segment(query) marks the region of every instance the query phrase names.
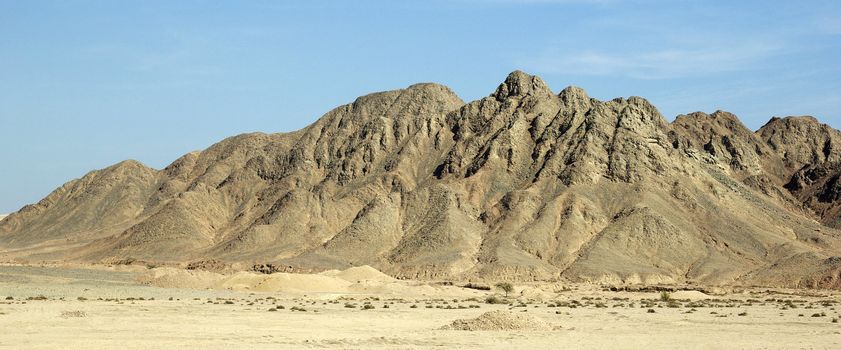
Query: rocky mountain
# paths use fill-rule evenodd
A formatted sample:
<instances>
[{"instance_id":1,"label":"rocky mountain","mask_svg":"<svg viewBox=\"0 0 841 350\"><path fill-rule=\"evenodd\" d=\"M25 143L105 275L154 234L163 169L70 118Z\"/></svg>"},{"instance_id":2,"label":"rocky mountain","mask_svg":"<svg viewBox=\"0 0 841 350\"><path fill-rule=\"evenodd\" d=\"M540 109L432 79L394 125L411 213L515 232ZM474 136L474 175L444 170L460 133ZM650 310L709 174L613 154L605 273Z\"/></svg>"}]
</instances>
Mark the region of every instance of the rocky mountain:
<instances>
[{"instance_id":1,"label":"rocky mountain","mask_svg":"<svg viewBox=\"0 0 841 350\"><path fill-rule=\"evenodd\" d=\"M511 73L490 96L466 104L446 86L420 83L401 90L371 94L334 109L301 131L276 134L244 134L227 139L201 152L187 154L160 171L129 160L69 182L38 203L30 205L0 221L0 260L109 262L131 258L149 261L186 263L208 259L308 271L369 264L397 277L428 279L574 280L607 283L686 283L841 288L841 133L808 116L773 119L756 133L746 128L734 115L724 112L683 114L670 124L647 100L637 97L598 101L579 88L569 86L556 95L540 78L519 71Z\"/></svg>"}]
</instances>

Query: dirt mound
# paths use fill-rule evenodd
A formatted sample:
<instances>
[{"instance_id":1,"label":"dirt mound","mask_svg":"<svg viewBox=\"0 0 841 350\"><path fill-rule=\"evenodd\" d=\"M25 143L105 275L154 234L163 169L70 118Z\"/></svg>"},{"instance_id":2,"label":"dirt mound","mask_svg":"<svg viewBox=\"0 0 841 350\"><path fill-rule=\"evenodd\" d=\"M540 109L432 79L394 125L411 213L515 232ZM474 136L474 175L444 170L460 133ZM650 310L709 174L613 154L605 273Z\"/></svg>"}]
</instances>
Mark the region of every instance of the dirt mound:
<instances>
[{"instance_id":1,"label":"dirt mound","mask_svg":"<svg viewBox=\"0 0 841 350\"><path fill-rule=\"evenodd\" d=\"M146 273L142 274L137 278L138 282L164 288L175 288L204 289L211 288L220 280L222 275L212 272L200 270L186 270L175 268L165 267L149 269Z\"/></svg>"},{"instance_id":2,"label":"dirt mound","mask_svg":"<svg viewBox=\"0 0 841 350\"><path fill-rule=\"evenodd\" d=\"M397 281L397 279L387 275L372 267L366 265L362 266L354 267L341 271L335 270L326 271L321 273L322 275L336 277L347 281L354 282L366 281L389 282Z\"/></svg>"},{"instance_id":3,"label":"dirt mound","mask_svg":"<svg viewBox=\"0 0 841 350\"><path fill-rule=\"evenodd\" d=\"M554 329L551 325L541 320L521 312L499 311L491 311L483 314L476 318L470 319L459 319L452 322L452 323L441 328L443 330L485 331L548 331Z\"/></svg>"},{"instance_id":4,"label":"dirt mound","mask_svg":"<svg viewBox=\"0 0 841 350\"><path fill-rule=\"evenodd\" d=\"M166 267L147 270L136 279L141 283L166 288L211 289L220 289L240 291L279 292L294 294L318 293L395 295L425 297L445 296L464 297L476 297L479 293L452 286L437 286L411 281L400 281L387 276L370 267L354 268L342 271L330 271L318 274L276 273L268 274L246 271L229 274L223 274L200 270L188 270Z\"/></svg>"}]
</instances>

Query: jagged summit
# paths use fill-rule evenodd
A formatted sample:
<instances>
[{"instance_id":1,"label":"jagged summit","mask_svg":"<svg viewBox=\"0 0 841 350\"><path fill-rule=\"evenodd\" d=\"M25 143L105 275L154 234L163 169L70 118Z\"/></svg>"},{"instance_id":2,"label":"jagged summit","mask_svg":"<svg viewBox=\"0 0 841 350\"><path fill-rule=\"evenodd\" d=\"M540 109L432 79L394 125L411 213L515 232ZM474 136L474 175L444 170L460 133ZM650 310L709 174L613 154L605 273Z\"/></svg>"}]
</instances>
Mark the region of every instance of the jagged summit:
<instances>
[{"instance_id":1,"label":"jagged summit","mask_svg":"<svg viewBox=\"0 0 841 350\"><path fill-rule=\"evenodd\" d=\"M652 104L639 96L600 101L570 85L556 94L538 77L515 70L488 97L465 103L448 88L431 82L367 95L331 110L308 127L290 133L250 133L227 138L205 150L180 157L161 171L131 161L93 172L66 184L35 205L30 205L0 221L0 260L108 262L130 258L174 264L211 258L229 262L283 265L294 271L316 271L368 264L397 277L432 279L566 279L604 283L665 283L748 284L840 288L841 223L840 132L806 118L779 119L752 133L732 114L721 111L683 115L669 124Z\"/></svg>"},{"instance_id":2,"label":"jagged summit","mask_svg":"<svg viewBox=\"0 0 841 350\"><path fill-rule=\"evenodd\" d=\"M567 105L572 105L577 108L581 108L592 101L585 90L579 87L573 86L568 86L561 91L558 95L563 103Z\"/></svg>"},{"instance_id":3,"label":"jagged summit","mask_svg":"<svg viewBox=\"0 0 841 350\"><path fill-rule=\"evenodd\" d=\"M501 83L491 96L499 100L512 97L522 97L531 95L538 96L552 95L553 93L542 79L536 76L530 75L524 72L518 70L510 73L502 84Z\"/></svg>"}]
</instances>

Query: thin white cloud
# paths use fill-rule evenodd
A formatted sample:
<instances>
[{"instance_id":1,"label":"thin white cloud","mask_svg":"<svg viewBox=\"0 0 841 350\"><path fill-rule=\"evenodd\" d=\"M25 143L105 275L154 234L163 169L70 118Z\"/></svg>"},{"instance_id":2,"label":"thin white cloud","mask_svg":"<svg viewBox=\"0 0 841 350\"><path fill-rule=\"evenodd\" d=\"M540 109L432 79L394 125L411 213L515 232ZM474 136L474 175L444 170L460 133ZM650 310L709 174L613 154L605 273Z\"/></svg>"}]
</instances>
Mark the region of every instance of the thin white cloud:
<instances>
[{"instance_id":1,"label":"thin white cloud","mask_svg":"<svg viewBox=\"0 0 841 350\"><path fill-rule=\"evenodd\" d=\"M836 18L822 18L817 21L817 27L820 33L824 34L833 35L841 35L841 17Z\"/></svg>"},{"instance_id":2,"label":"thin white cloud","mask_svg":"<svg viewBox=\"0 0 841 350\"><path fill-rule=\"evenodd\" d=\"M639 79L666 79L699 76L708 74L748 70L754 68L764 60L782 52L783 47L776 45L754 43L724 47L711 47L700 49L657 49L650 51L622 53L596 50L576 51L567 51L557 48L551 48L533 57L520 59L519 64L528 69L543 73L612 76L624 76Z\"/></svg>"},{"instance_id":3,"label":"thin white cloud","mask_svg":"<svg viewBox=\"0 0 841 350\"><path fill-rule=\"evenodd\" d=\"M550 4L567 4L598 5L611 4L623 1L621 0L461 0L464 2L488 4L497 4L520 5Z\"/></svg>"}]
</instances>

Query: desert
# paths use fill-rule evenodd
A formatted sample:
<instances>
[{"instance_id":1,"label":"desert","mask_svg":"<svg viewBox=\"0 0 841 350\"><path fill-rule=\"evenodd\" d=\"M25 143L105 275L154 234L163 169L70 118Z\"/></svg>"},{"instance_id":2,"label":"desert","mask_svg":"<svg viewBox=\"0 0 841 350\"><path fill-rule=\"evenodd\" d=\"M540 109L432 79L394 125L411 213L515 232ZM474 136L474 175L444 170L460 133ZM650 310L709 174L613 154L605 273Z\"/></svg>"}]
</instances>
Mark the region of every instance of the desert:
<instances>
[{"instance_id":1,"label":"desert","mask_svg":"<svg viewBox=\"0 0 841 350\"><path fill-rule=\"evenodd\" d=\"M841 327L838 323L841 296L838 292L751 288L700 290L613 288L589 284L558 284L536 283L516 284L508 297L498 288L488 291L466 288L458 283L397 281L385 280L372 269L349 272L346 280L323 274L294 276L295 283L273 286L258 281L271 275L218 274L171 268L148 268L144 266L12 265L0 265L0 325L4 331L0 339L2 348L53 348L74 349L109 348L117 344L126 349L171 348L274 348L372 348L389 349L466 348L501 349L505 348L656 349L758 348L767 349L831 349L841 346Z\"/></svg>"},{"instance_id":2,"label":"desert","mask_svg":"<svg viewBox=\"0 0 841 350\"><path fill-rule=\"evenodd\" d=\"M841 349L841 1L486 0L428 1L161 1L0 1L0 248L0 349Z\"/></svg>"},{"instance_id":3,"label":"desert","mask_svg":"<svg viewBox=\"0 0 841 350\"><path fill-rule=\"evenodd\" d=\"M160 171L129 160L66 183L39 202L0 219L0 321L2 346L12 348L191 348L543 348L549 347L651 349L694 348L832 349L840 345L839 300L841 235L838 230L837 165L841 159L841 133L811 117L775 118L753 133L729 112L688 114L668 123L650 103L638 97L598 101L576 86L554 93L541 78L515 70L486 98L464 104L447 86L424 84L363 96L328 113L311 126L292 133L239 135L182 157Z\"/></svg>"},{"instance_id":4,"label":"desert","mask_svg":"<svg viewBox=\"0 0 841 350\"><path fill-rule=\"evenodd\" d=\"M14 348L178 348L548 348L552 347L649 349L696 348L830 349L839 346L839 299L841 235L838 230L837 165L841 159L841 133L811 117L774 118L757 131L749 131L736 116L723 111L682 115L668 123L648 101L638 97L598 101L576 86L554 93L540 77L514 70L488 97L465 104L446 86L426 84L363 96L331 111L310 126L292 133L239 135L180 158L160 171L128 160L68 182L40 201L0 219L0 326L0 345Z\"/></svg>"}]
</instances>

